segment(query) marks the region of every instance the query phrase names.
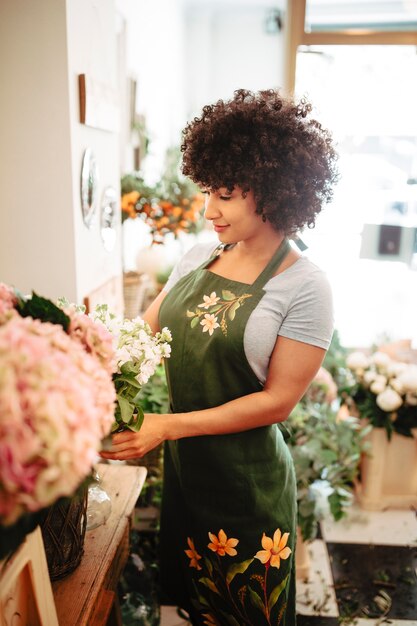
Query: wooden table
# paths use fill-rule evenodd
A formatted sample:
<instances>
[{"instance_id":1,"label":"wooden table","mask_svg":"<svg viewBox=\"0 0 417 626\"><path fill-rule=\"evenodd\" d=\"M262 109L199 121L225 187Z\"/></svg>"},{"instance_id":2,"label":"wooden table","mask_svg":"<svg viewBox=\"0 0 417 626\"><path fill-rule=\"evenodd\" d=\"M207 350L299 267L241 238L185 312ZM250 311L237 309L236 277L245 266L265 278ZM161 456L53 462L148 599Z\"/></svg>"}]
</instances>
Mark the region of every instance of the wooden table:
<instances>
[{"instance_id":1,"label":"wooden table","mask_svg":"<svg viewBox=\"0 0 417 626\"><path fill-rule=\"evenodd\" d=\"M101 485L111 497L112 511L105 524L86 532L84 552L80 565L64 579L51 583L59 622L59 626L103 626L107 624L122 624L117 599L117 584L129 556L129 534L133 509L143 486L147 471L145 467L99 464L98 471L101 478Z\"/></svg>"}]
</instances>

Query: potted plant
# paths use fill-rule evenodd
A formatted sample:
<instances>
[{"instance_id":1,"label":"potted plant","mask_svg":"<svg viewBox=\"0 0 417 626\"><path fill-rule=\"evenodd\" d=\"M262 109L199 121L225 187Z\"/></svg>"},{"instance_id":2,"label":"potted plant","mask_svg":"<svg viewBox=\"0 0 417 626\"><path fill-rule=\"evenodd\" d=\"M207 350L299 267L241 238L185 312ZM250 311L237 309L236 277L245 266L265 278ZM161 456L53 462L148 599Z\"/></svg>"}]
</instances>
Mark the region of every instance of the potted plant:
<instances>
[{"instance_id":1,"label":"potted plant","mask_svg":"<svg viewBox=\"0 0 417 626\"><path fill-rule=\"evenodd\" d=\"M370 446L370 455L363 457L361 465L361 474L356 493L363 508L370 510L381 510L390 506L404 508L417 507L417 365L394 360L384 352L378 351L368 356L364 352L354 351L347 358L347 365L351 373L351 378L342 390L342 397L350 412L359 416L364 424L370 424L372 429L367 436Z\"/></svg>"},{"instance_id":2,"label":"potted plant","mask_svg":"<svg viewBox=\"0 0 417 626\"><path fill-rule=\"evenodd\" d=\"M293 458L297 479L298 523L297 560L297 576L303 579L309 572L309 560L307 544L315 538L317 534L319 521L329 513L336 520L342 519L353 500L353 485L358 474L361 454L364 448L363 440L366 433L361 429L357 418L349 416L344 419L340 418L336 409L326 402L314 402L317 395L313 385L309 392L295 408L288 419L289 438L287 442Z\"/></svg>"}]
</instances>

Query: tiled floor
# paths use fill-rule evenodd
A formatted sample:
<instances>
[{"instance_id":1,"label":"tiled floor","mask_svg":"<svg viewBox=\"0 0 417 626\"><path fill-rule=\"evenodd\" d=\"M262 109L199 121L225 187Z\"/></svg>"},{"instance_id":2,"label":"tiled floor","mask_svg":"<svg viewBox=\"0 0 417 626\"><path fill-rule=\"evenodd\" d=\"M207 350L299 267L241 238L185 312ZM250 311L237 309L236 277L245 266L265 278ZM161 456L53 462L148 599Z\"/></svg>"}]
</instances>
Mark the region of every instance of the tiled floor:
<instances>
[{"instance_id":1,"label":"tiled floor","mask_svg":"<svg viewBox=\"0 0 417 626\"><path fill-rule=\"evenodd\" d=\"M401 511L367 512L354 505L345 519L336 523L330 520L321 524L321 538L314 541L309 548L311 563L309 578L305 581L297 581L297 626L340 626L340 616L352 616L342 621L346 626L350 623L359 626L377 626L384 624L395 626L417 626L417 519L415 511ZM180 618L173 607L162 607L161 626L186 626L187 622Z\"/></svg>"}]
</instances>

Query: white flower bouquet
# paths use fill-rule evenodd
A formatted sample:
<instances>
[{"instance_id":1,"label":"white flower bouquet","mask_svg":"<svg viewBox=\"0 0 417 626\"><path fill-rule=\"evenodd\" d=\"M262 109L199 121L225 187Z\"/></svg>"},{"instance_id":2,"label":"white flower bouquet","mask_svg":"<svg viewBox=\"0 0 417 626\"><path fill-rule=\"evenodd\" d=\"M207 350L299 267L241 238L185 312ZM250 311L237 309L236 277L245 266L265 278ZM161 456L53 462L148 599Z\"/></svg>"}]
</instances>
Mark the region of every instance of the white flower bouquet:
<instances>
[{"instance_id":1,"label":"white flower bouquet","mask_svg":"<svg viewBox=\"0 0 417 626\"><path fill-rule=\"evenodd\" d=\"M6 285L0 283L0 523L3 535L23 518L29 519L62 497L72 496L90 473L103 439L109 434L113 420L116 396L112 378L114 355L111 335L101 326L74 309L66 313L50 301L34 294L28 298L24 298ZM10 547L4 544L1 538L0 553Z\"/></svg>"},{"instance_id":2,"label":"white flower bouquet","mask_svg":"<svg viewBox=\"0 0 417 626\"><path fill-rule=\"evenodd\" d=\"M361 417L367 418L373 426L385 428L389 438L393 431L406 436L412 436L411 430L417 427L417 365L396 361L392 359L385 353L378 351L369 356L357 350L349 355L346 363L353 376L352 384L342 391L348 401L352 399Z\"/></svg>"},{"instance_id":3,"label":"white flower bouquet","mask_svg":"<svg viewBox=\"0 0 417 626\"><path fill-rule=\"evenodd\" d=\"M169 344L171 340L171 333L166 327L160 332L153 334L149 326L142 318L124 319L111 313L106 305L98 305L92 315L93 320L102 324L112 335L116 359L115 370L113 377L117 401L112 432L120 431L127 428L137 432L142 425L144 416L140 401L140 391L143 385L147 382L163 359L170 356L171 348Z\"/></svg>"}]
</instances>

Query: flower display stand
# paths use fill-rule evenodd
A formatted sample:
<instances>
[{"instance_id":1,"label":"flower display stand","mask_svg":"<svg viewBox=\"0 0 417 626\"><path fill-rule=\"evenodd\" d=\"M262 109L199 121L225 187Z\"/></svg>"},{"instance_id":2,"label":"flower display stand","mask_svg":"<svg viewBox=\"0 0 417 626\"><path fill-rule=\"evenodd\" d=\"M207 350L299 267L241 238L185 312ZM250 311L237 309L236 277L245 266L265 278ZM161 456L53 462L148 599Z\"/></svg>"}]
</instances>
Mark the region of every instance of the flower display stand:
<instances>
[{"instance_id":1,"label":"flower display stand","mask_svg":"<svg viewBox=\"0 0 417 626\"><path fill-rule=\"evenodd\" d=\"M0 562L0 626L7 626L11 624L24 624L36 626L58 626L58 620L48 570L41 531L39 525L33 532L26 536L24 541L10 559Z\"/></svg>"},{"instance_id":2,"label":"flower display stand","mask_svg":"<svg viewBox=\"0 0 417 626\"><path fill-rule=\"evenodd\" d=\"M301 534L299 527L297 527L296 559L296 579L307 579L310 572L311 562L309 551L309 543L303 540Z\"/></svg>"},{"instance_id":3,"label":"flower display stand","mask_svg":"<svg viewBox=\"0 0 417 626\"><path fill-rule=\"evenodd\" d=\"M396 433L388 440L385 429L374 427L367 437L370 447L368 455L364 455L361 461L361 478L356 487L356 493L361 507L367 510L382 510L388 508L404 508L417 507L417 433L415 428L413 438L406 437Z\"/></svg>"}]
</instances>

